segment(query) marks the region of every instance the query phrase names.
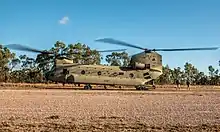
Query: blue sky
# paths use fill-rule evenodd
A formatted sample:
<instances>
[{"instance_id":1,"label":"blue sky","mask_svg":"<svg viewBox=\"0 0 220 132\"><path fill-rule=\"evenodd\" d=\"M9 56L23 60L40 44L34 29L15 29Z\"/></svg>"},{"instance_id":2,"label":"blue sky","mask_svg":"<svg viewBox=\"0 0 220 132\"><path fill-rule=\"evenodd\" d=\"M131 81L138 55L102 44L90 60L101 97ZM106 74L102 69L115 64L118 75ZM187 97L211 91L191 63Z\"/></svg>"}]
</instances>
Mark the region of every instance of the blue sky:
<instances>
[{"instance_id":1,"label":"blue sky","mask_svg":"<svg viewBox=\"0 0 220 132\"><path fill-rule=\"evenodd\" d=\"M0 0L0 43L6 44L13 43L19 43L31 46L35 48L44 49L49 49L57 40L61 40L67 44L79 42L87 44L92 48L100 50L111 49L126 48L126 47L94 42L95 39L105 37L110 37L148 48L174 48L197 47L220 46L220 1L218 0L132 0L48 0L18 0ZM202 71L206 72L208 65L218 66L218 59L220 59L220 50L214 51L204 51L170 52L158 52L163 55L163 64L169 64L172 68L178 66L183 67L184 63L188 61L192 63ZM129 53L137 53L141 50L131 48L127 48ZM60 23L60 20L65 17L68 18ZM28 53L28 54L32 56L36 54ZM19 54L22 52L15 52Z\"/></svg>"}]
</instances>

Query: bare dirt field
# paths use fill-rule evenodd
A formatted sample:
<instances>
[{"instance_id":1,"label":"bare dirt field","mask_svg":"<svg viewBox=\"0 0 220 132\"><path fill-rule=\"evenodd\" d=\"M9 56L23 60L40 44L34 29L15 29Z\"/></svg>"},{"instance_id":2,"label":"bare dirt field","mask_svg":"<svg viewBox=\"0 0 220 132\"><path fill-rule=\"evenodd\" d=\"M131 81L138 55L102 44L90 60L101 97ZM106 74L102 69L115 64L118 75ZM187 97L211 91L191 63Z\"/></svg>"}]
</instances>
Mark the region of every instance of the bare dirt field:
<instances>
[{"instance_id":1,"label":"bare dirt field","mask_svg":"<svg viewBox=\"0 0 220 132\"><path fill-rule=\"evenodd\" d=\"M100 131L182 131L194 131L198 132L205 131L220 131L220 93L218 90L196 90L188 91L185 89L176 91L172 88L168 91L157 90L153 91L133 91L93 90L89 91L83 90L37 89L24 89L16 90L0 87L0 131L51 131Z\"/></svg>"}]
</instances>

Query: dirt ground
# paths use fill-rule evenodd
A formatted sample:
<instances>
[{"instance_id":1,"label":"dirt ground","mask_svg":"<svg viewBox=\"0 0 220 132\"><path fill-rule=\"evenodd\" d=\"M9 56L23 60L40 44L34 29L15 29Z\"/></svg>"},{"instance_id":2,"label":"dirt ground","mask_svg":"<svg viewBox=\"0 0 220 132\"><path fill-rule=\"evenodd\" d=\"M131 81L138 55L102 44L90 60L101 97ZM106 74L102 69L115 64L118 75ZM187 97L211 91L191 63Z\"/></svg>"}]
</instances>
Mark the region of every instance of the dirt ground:
<instances>
[{"instance_id":1,"label":"dirt ground","mask_svg":"<svg viewBox=\"0 0 220 132\"><path fill-rule=\"evenodd\" d=\"M4 89L0 89L0 130L5 132L10 131L58 131L116 131L151 131L155 132L172 131L194 131L198 132L205 131L220 131L220 92L216 91L189 91L185 90L175 91L131 91L93 90L89 91L83 90L63 90L34 89L30 90L26 89L20 90Z\"/></svg>"}]
</instances>

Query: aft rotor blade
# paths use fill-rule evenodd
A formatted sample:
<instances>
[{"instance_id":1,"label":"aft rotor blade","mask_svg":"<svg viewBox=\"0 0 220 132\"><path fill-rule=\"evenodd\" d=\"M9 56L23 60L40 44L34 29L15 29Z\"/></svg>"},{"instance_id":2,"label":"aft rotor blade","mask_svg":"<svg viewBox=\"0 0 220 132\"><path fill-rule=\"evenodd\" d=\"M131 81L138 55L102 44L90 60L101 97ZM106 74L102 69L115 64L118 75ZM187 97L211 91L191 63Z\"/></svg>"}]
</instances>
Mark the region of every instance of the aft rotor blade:
<instances>
[{"instance_id":1,"label":"aft rotor blade","mask_svg":"<svg viewBox=\"0 0 220 132\"><path fill-rule=\"evenodd\" d=\"M139 49L145 50L147 49L131 44L130 44L126 42L121 41L110 38L105 38L101 39L98 39L94 41L100 42L113 44L125 46L131 47Z\"/></svg>"},{"instance_id":2,"label":"aft rotor blade","mask_svg":"<svg viewBox=\"0 0 220 132\"><path fill-rule=\"evenodd\" d=\"M172 49L153 49L149 51L184 51L197 50L216 50L219 48L217 47L208 47L206 48L186 48Z\"/></svg>"},{"instance_id":3,"label":"aft rotor blade","mask_svg":"<svg viewBox=\"0 0 220 132\"><path fill-rule=\"evenodd\" d=\"M12 49L24 51L34 52L38 53L47 54L52 54L52 52L44 51L32 48L30 48L30 47L19 44L10 44L3 46L6 47L10 49Z\"/></svg>"},{"instance_id":4,"label":"aft rotor blade","mask_svg":"<svg viewBox=\"0 0 220 132\"><path fill-rule=\"evenodd\" d=\"M107 50L97 51L100 52L114 52L121 51L125 51L127 49L118 49L114 50Z\"/></svg>"}]
</instances>

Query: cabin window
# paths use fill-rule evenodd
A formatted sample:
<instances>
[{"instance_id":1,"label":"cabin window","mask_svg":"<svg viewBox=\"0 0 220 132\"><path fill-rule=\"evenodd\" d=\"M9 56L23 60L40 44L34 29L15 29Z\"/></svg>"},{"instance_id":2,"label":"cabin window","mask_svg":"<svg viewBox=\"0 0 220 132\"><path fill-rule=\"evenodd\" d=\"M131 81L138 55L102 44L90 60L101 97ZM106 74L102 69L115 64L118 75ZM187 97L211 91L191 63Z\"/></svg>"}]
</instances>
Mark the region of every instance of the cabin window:
<instances>
[{"instance_id":1,"label":"cabin window","mask_svg":"<svg viewBox=\"0 0 220 132\"><path fill-rule=\"evenodd\" d=\"M149 76L145 77L145 79L152 79L150 78L152 77Z\"/></svg>"},{"instance_id":2,"label":"cabin window","mask_svg":"<svg viewBox=\"0 0 220 132\"><path fill-rule=\"evenodd\" d=\"M148 76L150 74L148 72L143 74L144 76Z\"/></svg>"},{"instance_id":3,"label":"cabin window","mask_svg":"<svg viewBox=\"0 0 220 132\"><path fill-rule=\"evenodd\" d=\"M112 74L115 76L119 75L115 72Z\"/></svg>"},{"instance_id":4,"label":"cabin window","mask_svg":"<svg viewBox=\"0 0 220 132\"><path fill-rule=\"evenodd\" d=\"M133 78L134 76L133 72L132 74L131 72L129 75L130 78Z\"/></svg>"},{"instance_id":5,"label":"cabin window","mask_svg":"<svg viewBox=\"0 0 220 132\"><path fill-rule=\"evenodd\" d=\"M119 75L124 75L124 73L123 72L119 72Z\"/></svg>"},{"instance_id":6,"label":"cabin window","mask_svg":"<svg viewBox=\"0 0 220 132\"><path fill-rule=\"evenodd\" d=\"M85 70L83 70L82 69L81 74L85 74Z\"/></svg>"},{"instance_id":7,"label":"cabin window","mask_svg":"<svg viewBox=\"0 0 220 132\"><path fill-rule=\"evenodd\" d=\"M157 59L153 58L152 61L155 61Z\"/></svg>"},{"instance_id":8,"label":"cabin window","mask_svg":"<svg viewBox=\"0 0 220 132\"><path fill-rule=\"evenodd\" d=\"M98 75L101 75L101 71L98 71Z\"/></svg>"}]
</instances>

